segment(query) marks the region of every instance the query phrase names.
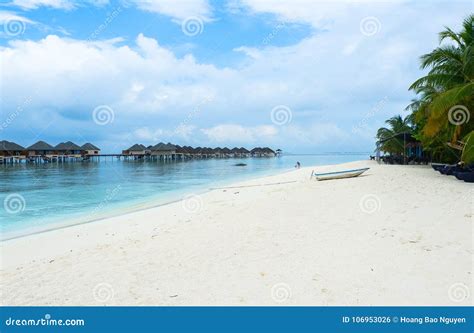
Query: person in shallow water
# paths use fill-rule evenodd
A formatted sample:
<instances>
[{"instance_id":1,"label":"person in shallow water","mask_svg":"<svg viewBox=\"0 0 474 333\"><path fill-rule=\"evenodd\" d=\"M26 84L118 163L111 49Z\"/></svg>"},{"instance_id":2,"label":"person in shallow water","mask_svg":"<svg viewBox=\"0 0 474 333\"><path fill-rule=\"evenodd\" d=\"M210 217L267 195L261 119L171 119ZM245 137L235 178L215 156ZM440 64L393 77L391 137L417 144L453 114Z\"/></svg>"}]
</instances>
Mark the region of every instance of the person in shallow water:
<instances>
[{"instance_id":1,"label":"person in shallow water","mask_svg":"<svg viewBox=\"0 0 474 333\"><path fill-rule=\"evenodd\" d=\"M298 161L297 160L295 167L295 168L299 169L301 166L300 162Z\"/></svg>"}]
</instances>

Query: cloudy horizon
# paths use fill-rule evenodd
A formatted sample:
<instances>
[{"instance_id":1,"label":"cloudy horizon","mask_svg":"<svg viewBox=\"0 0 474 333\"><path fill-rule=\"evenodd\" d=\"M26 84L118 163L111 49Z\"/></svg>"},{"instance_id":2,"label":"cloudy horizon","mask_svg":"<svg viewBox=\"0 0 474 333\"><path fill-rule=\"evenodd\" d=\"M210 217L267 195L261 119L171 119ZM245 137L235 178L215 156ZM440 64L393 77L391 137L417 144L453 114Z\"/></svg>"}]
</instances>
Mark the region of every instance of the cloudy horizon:
<instances>
[{"instance_id":1,"label":"cloudy horizon","mask_svg":"<svg viewBox=\"0 0 474 333\"><path fill-rule=\"evenodd\" d=\"M27 146L41 139L56 145L59 141L92 142L107 152L117 152L135 143L154 144L161 141L194 146L268 146L294 153L353 152L373 152L376 131L387 118L399 114L406 116L405 107L415 95L408 90L409 85L424 73L419 67L419 57L438 46L438 33L446 26L458 31L465 17L473 11L473 1L430 2L426 1L336 2L304 1L281 2L274 0L182 1L177 3L170 0L124 1L92 0L80 2L65 0L12 0L0 6L1 111L0 116L0 138Z\"/></svg>"}]
</instances>

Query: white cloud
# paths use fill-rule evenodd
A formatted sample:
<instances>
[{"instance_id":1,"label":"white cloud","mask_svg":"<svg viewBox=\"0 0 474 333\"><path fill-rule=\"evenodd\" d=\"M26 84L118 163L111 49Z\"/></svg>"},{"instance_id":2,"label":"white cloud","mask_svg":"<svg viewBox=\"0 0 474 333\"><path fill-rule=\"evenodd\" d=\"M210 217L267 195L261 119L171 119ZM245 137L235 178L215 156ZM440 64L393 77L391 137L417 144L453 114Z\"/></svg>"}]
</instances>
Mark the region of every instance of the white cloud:
<instances>
[{"instance_id":1,"label":"white cloud","mask_svg":"<svg viewBox=\"0 0 474 333\"><path fill-rule=\"evenodd\" d=\"M174 128L169 129L167 128L152 128L148 126L138 128L133 131L133 138L139 142L143 142L147 144L155 144L160 141L175 141L177 140L189 142L192 141L195 131L196 127L192 125L187 125L181 124Z\"/></svg>"},{"instance_id":2,"label":"white cloud","mask_svg":"<svg viewBox=\"0 0 474 333\"><path fill-rule=\"evenodd\" d=\"M222 124L210 128L200 129L207 137L210 141L217 143L250 143L267 142L273 138L278 134L278 129L275 127L270 125L266 125L251 127L247 127L236 124Z\"/></svg>"},{"instance_id":3,"label":"white cloud","mask_svg":"<svg viewBox=\"0 0 474 333\"><path fill-rule=\"evenodd\" d=\"M19 15L13 12L7 11L0 11L0 24L5 24L11 21L16 21L31 24L35 24L35 22L25 17Z\"/></svg>"},{"instance_id":4,"label":"white cloud","mask_svg":"<svg viewBox=\"0 0 474 333\"><path fill-rule=\"evenodd\" d=\"M419 76L418 57L437 45L437 33L446 25L457 29L465 14L463 4L453 3L450 11L428 4L418 4L418 8L398 3L360 4L305 2L273 2L269 0L244 5L252 13L272 13L286 20L310 23L314 28L314 33L293 45L278 47L269 45L242 45L234 50L248 56L235 68L221 68L200 62L194 56L177 57L172 50L163 46L156 40L140 34L135 41L126 43L121 39L95 42L50 36L38 41L12 41L0 50L3 66L2 79L9 84L3 86L2 106L4 110L14 109L29 96L34 96L10 130L25 128L36 134L54 120L54 131L68 133L68 128L77 128L84 134L111 136L126 133L139 140L151 142L189 140L205 146L207 142L248 142L284 148L294 144L309 147L345 146L366 149L374 143L371 135L358 136L350 130L363 119L368 128L375 128L391 115L402 112L404 103L408 103L412 95L406 91L410 83ZM98 133L89 115L97 105L109 105L115 112L115 122ZM292 111L292 123L279 127L271 123L271 110L278 105L287 105ZM172 2L160 2L159 7L148 7L177 19L187 15L211 15L198 7L181 11L163 9ZM360 32L359 22L366 16L377 16L383 26L378 33L369 38ZM386 95L387 99L382 112L365 120L367 112Z\"/></svg>"},{"instance_id":5,"label":"white cloud","mask_svg":"<svg viewBox=\"0 0 474 333\"><path fill-rule=\"evenodd\" d=\"M178 1L174 0L129 0L129 2L133 1L139 9L172 17L174 20L181 21L191 17L197 17L205 21L211 20L212 14L212 9L207 0L182 0Z\"/></svg>"},{"instance_id":6,"label":"white cloud","mask_svg":"<svg viewBox=\"0 0 474 333\"><path fill-rule=\"evenodd\" d=\"M12 0L8 5L19 7L24 10L32 10L37 9L41 7L47 7L55 9L68 10L75 9L78 5L83 4L91 4L97 6L102 6L108 4L110 0L85 0L81 2L76 1L72 0Z\"/></svg>"},{"instance_id":7,"label":"white cloud","mask_svg":"<svg viewBox=\"0 0 474 333\"><path fill-rule=\"evenodd\" d=\"M40 7L49 7L57 9L61 9L70 10L75 8L74 1L68 0L11 0L10 5L16 6L26 10L36 9Z\"/></svg>"}]
</instances>

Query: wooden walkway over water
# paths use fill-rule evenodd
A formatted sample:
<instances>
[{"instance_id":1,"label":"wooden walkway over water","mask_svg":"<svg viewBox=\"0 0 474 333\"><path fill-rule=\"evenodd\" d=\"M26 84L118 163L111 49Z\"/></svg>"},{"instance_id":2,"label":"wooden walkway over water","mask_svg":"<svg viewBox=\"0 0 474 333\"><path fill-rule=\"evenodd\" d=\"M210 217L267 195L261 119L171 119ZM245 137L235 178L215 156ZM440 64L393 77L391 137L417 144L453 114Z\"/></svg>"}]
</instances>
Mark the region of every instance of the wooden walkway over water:
<instances>
[{"instance_id":1,"label":"wooden walkway over water","mask_svg":"<svg viewBox=\"0 0 474 333\"><path fill-rule=\"evenodd\" d=\"M228 154L226 155L204 154L194 154L175 153L171 154L106 154L84 155L57 155L25 156L21 155L13 156L0 156L0 164L6 165L11 164L22 164L32 163L36 164L47 163L59 163L82 162L118 161L178 161L194 159L227 158L265 157L263 156L254 156L249 154L243 155Z\"/></svg>"}]
</instances>

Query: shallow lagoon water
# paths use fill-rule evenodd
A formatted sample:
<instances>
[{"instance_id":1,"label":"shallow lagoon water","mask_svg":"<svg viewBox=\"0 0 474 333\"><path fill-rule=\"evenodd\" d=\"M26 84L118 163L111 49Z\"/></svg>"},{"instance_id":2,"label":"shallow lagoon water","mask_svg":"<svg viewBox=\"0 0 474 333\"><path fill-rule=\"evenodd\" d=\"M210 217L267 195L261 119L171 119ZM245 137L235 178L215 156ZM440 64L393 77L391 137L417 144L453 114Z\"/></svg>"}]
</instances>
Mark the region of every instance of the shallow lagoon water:
<instances>
[{"instance_id":1,"label":"shallow lagoon water","mask_svg":"<svg viewBox=\"0 0 474 333\"><path fill-rule=\"evenodd\" d=\"M187 194L204 192L212 187L222 186L237 181L275 174L293 169L297 160L302 166L334 164L358 160L367 158L367 154L323 154L319 155L288 155L272 158L211 159L170 162L128 161L110 160L98 162L80 162L57 164L0 165L0 198L3 204L0 210L0 223L3 239L10 235L25 234L64 225L92 220L152 205L164 204L181 198ZM234 166L238 163L245 163L247 166Z\"/></svg>"}]
</instances>

